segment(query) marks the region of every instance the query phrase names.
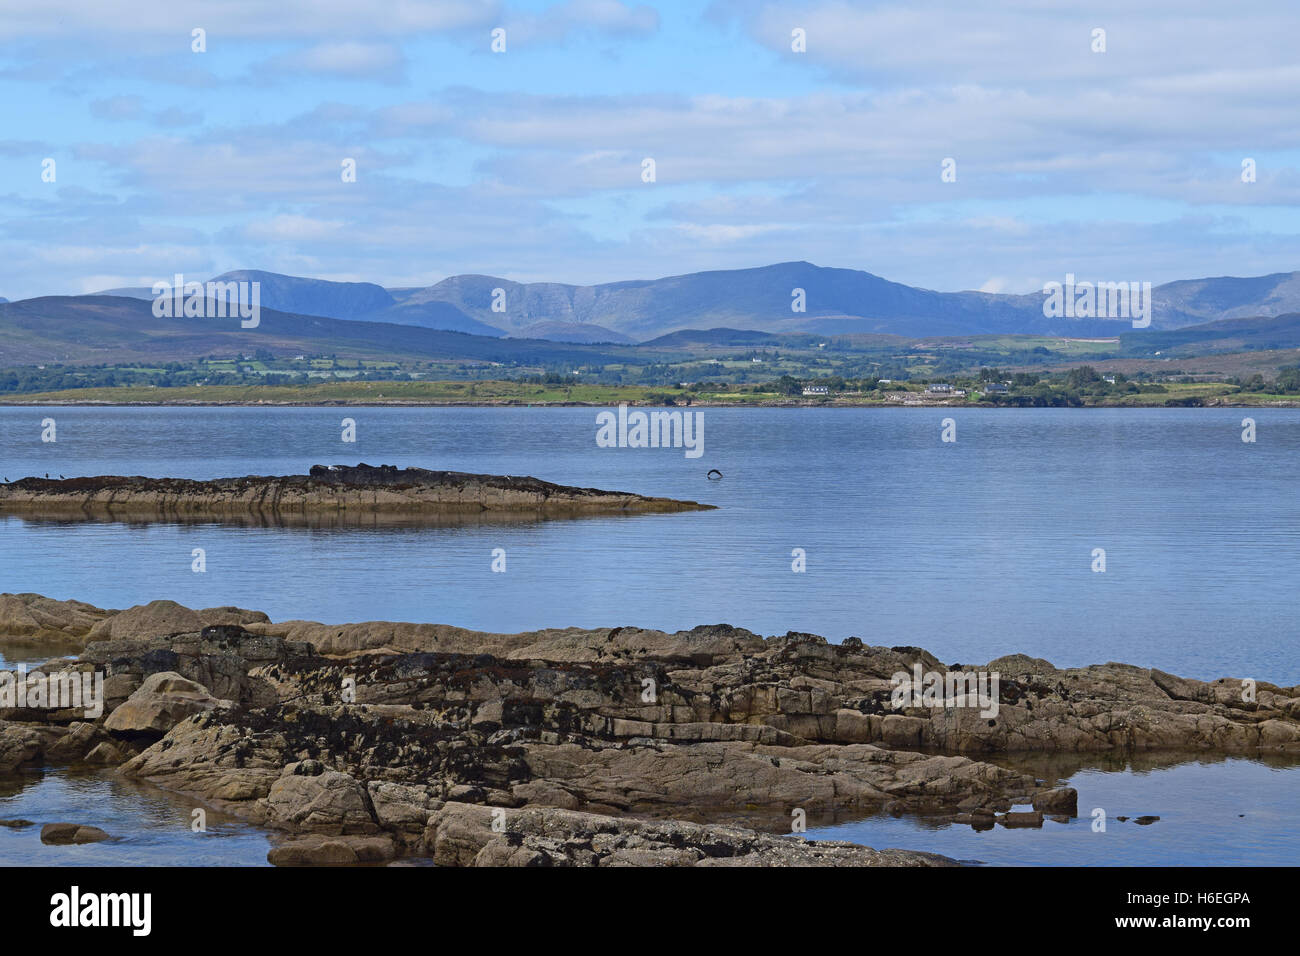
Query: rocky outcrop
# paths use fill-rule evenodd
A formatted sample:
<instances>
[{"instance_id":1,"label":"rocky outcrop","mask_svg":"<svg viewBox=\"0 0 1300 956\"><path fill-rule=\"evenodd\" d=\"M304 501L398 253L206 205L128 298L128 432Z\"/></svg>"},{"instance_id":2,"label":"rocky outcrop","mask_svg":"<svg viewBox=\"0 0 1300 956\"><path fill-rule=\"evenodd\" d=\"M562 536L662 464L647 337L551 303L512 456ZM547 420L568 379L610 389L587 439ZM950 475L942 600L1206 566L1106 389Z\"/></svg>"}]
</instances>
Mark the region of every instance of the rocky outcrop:
<instances>
[{"instance_id":1,"label":"rocky outcrop","mask_svg":"<svg viewBox=\"0 0 1300 956\"><path fill-rule=\"evenodd\" d=\"M450 802L429 817L425 842L436 864L455 866L835 866L954 866L955 862L939 855L897 850L879 851L846 842L830 841L814 842L795 837L780 837L744 828L699 824L670 820L631 820L550 808L502 810Z\"/></svg>"},{"instance_id":2,"label":"rocky outcrop","mask_svg":"<svg viewBox=\"0 0 1300 956\"><path fill-rule=\"evenodd\" d=\"M177 633L131 636L130 631L199 624L207 613L150 606L148 611L105 614L76 665L104 671L107 720L62 727L0 721L0 766L55 759L125 761L121 770L288 835L272 858L286 864L382 861L391 855L418 854L463 864L574 865L764 863L922 863L919 859L759 833L788 833L793 819L878 810L939 814L977 827L1041 827L1043 819L1077 815L1078 792L981 758L998 753L1137 753L1171 750L1221 754L1300 754L1300 692L1262 681L1195 681L1118 663L1069 670L1023 656L1004 657L978 669L999 674L995 713L943 701L927 706L893 706L894 675L919 669L948 678L974 669L945 665L918 647L870 647L853 638L837 646L808 633L766 638L722 624L669 634L630 627L490 634L443 626L377 622L332 627L298 620L276 624L253 612L219 609L231 621Z\"/></svg>"},{"instance_id":3,"label":"rocky outcrop","mask_svg":"<svg viewBox=\"0 0 1300 956\"><path fill-rule=\"evenodd\" d=\"M231 607L221 607L193 610L173 601L157 600L123 610L106 610L74 600L59 601L33 593L11 594L0 594L0 641L7 645L47 646L52 651L61 650L64 644L81 649L88 641L138 640L181 634L212 626L269 623L269 618L264 613Z\"/></svg>"},{"instance_id":4,"label":"rocky outcrop","mask_svg":"<svg viewBox=\"0 0 1300 956\"><path fill-rule=\"evenodd\" d=\"M201 481L184 479L112 476L58 479L31 477L0 485L0 513L68 519L125 518L164 520L243 518L253 515L310 515L333 514L414 516L501 515L574 516L600 514L665 512L710 509L714 506L687 501L560 485L525 476L499 476L362 464L355 466L314 466L308 475L252 476Z\"/></svg>"},{"instance_id":5,"label":"rocky outcrop","mask_svg":"<svg viewBox=\"0 0 1300 956\"><path fill-rule=\"evenodd\" d=\"M51 763L120 763L136 751L130 744L115 745L108 734L99 723L76 722L66 725L0 720L0 773L11 773L23 767Z\"/></svg>"},{"instance_id":6,"label":"rocky outcrop","mask_svg":"<svg viewBox=\"0 0 1300 956\"><path fill-rule=\"evenodd\" d=\"M105 729L116 734L129 735L155 735L160 736L188 716L215 709L221 702L211 696L205 687L174 672L158 672L150 675L130 697L112 711L104 724Z\"/></svg>"},{"instance_id":7,"label":"rocky outcrop","mask_svg":"<svg viewBox=\"0 0 1300 956\"><path fill-rule=\"evenodd\" d=\"M31 593L13 594L0 594L0 637L9 642L24 641L32 643L44 642L53 644L66 643L82 647L87 634L103 619L118 612L105 610L74 600L60 601Z\"/></svg>"}]
</instances>

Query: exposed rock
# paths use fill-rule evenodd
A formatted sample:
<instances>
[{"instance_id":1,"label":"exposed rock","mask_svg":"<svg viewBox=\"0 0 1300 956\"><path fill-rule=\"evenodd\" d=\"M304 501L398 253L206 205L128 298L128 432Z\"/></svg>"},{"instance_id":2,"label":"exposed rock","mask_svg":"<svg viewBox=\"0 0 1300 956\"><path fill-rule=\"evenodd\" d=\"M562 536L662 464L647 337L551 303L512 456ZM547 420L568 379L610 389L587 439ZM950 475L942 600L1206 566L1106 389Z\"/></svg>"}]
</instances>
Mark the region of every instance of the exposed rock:
<instances>
[{"instance_id":1,"label":"exposed rock","mask_svg":"<svg viewBox=\"0 0 1300 956\"><path fill-rule=\"evenodd\" d=\"M385 836L362 837L350 836L324 836L316 835L296 838L272 848L267 855L268 862L278 866L354 865L360 863L378 863L393 859L397 854L392 840Z\"/></svg>"},{"instance_id":2,"label":"exposed rock","mask_svg":"<svg viewBox=\"0 0 1300 956\"><path fill-rule=\"evenodd\" d=\"M245 819L297 835L280 856L281 862L331 861L370 845L336 837L383 837L396 853L422 853L441 840L459 863L585 864L718 862L722 852L697 854L705 837L673 826L709 827L743 818L747 826L784 831L793 813L925 812L975 827L1029 826L1078 813L1077 791L979 759L983 754L1043 751L1128 754L1165 750L1247 754L1300 753L1300 692L1257 680L1255 700L1243 701L1238 680L1200 682L1116 663L1060 671L1044 660L1013 654L980 669L1000 673L996 716L972 706L891 707L892 676L919 668L948 678L968 673L915 647L870 647L855 638L835 646L810 633L766 638L723 624L669 634L631 627L492 634L439 625L380 622L333 626L301 621L275 623L234 607L197 612L158 601L127 612L105 612L77 665L105 670L116 707L102 725L79 721L62 726L0 721L0 769L51 759L101 761ZM749 862L849 859L857 852L744 830L725 859ZM522 810L552 813L522 837L454 835L497 808L513 821ZM600 850L583 835L602 833ZM1006 812L1025 803L1033 812Z\"/></svg>"},{"instance_id":3,"label":"exposed rock","mask_svg":"<svg viewBox=\"0 0 1300 956\"><path fill-rule=\"evenodd\" d=\"M50 823L43 826L40 835L42 843L54 845L82 844L98 842L109 839L109 834L97 827L73 823Z\"/></svg>"},{"instance_id":4,"label":"exposed rock","mask_svg":"<svg viewBox=\"0 0 1300 956\"><path fill-rule=\"evenodd\" d=\"M1078 815L1078 795L1076 789L1068 787L1062 787L1044 791L1034 795L1032 802L1033 809L1049 814L1065 815L1073 817Z\"/></svg>"},{"instance_id":5,"label":"exposed rock","mask_svg":"<svg viewBox=\"0 0 1300 956\"><path fill-rule=\"evenodd\" d=\"M251 514L294 515L330 513L411 515L506 514L569 515L687 511L713 508L694 502L559 485L529 477L499 476L362 464L351 466L313 466L309 475L240 477L204 481L164 478L102 476L55 480L30 477L0 486L0 512L67 519L124 518L179 520L196 517L246 517Z\"/></svg>"},{"instance_id":6,"label":"exposed rock","mask_svg":"<svg viewBox=\"0 0 1300 956\"><path fill-rule=\"evenodd\" d=\"M666 820L647 821L548 808L510 810L449 803L431 817L424 841L436 863L452 866L702 866L714 865L803 866L949 866L957 864L941 855L894 850L880 851L839 841L808 841L794 837L780 837L741 828Z\"/></svg>"},{"instance_id":7,"label":"exposed rock","mask_svg":"<svg viewBox=\"0 0 1300 956\"><path fill-rule=\"evenodd\" d=\"M0 827L4 827L14 829L19 829L28 827L34 825L33 821L22 819L0 819Z\"/></svg>"},{"instance_id":8,"label":"exposed rock","mask_svg":"<svg viewBox=\"0 0 1300 956\"><path fill-rule=\"evenodd\" d=\"M79 601L59 601L33 593L11 594L0 594L0 637L8 640L21 639L32 642L66 643L81 647L89 631L104 618L118 612L105 610Z\"/></svg>"},{"instance_id":9,"label":"exposed rock","mask_svg":"<svg viewBox=\"0 0 1300 956\"><path fill-rule=\"evenodd\" d=\"M89 753L108 743L109 737L100 725L90 722L83 721L72 723L66 728L66 732L48 741L44 749L45 758L53 762L70 763L86 759Z\"/></svg>"},{"instance_id":10,"label":"exposed rock","mask_svg":"<svg viewBox=\"0 0 1300 956\"><path fill-rule=\"evenodd\" d=\"M128 758L115 744L108 742L103 742L92 748L85 756L85 762L92 764L115 765L122 763Z\"/></svg>"},{"instance_id":11,"label":"exposed rock","mask_svg":"<svg viewBox=\"0 0 1300 956\"><path fill-rule=\"evenodd\" d=\"M1144 815L1138 817L1134 820L1135 824L1143 826L1149 825L1160 820L1160 816L1150 815Z\"/></svg>"},{"instance_id":12,"label":"exposed rock","mask_svg":"<svg viewBox=\"0 0 1300 956\"><path fill-rule=\"evenodd\" d=\"M314 775L296 773L297 763L285 767L285 773L271 784L268 796L268 823L293 829L320 830L341 834L372 833L379 829L365 789L357 780L345 773L318 770Z\"/></svg>"},{"instance_id":13,"label":"exposed rock","mask_svg":"<svg viewBox=\"0 0 1300 956\"><path fill-rule=\"evenodd\" d=\"M49 738L33 726L5 721L0 721L0 773L9 773L25 765L39 762L43 758L45 747Z\"/></svg>"},{"instance_id":14,"label":"exposed rock","mask_svg":"<svg viewBox=\"0 0 1300 956\"><path fill-rule=\"evenodd\" d=\"M104 725L107 730L117 733L130 734L146 733L163 734L189 715L210 710L221 703L209 694L207 688L174 672L161 672L149 676L136 691L107 718Z\"/></svg>"},{"instance_id":15,"label":"exposed rock","mask_svg":"<svg viewBox=\"0 0 1300 956\"><path fill-rule=\"evenodd\" d=\"M1008 812L997 818L998 822L1008 828L1042 828L1044 817L1043 813L1035 810L1024 812Z\"/></svg>"}]
</instances>

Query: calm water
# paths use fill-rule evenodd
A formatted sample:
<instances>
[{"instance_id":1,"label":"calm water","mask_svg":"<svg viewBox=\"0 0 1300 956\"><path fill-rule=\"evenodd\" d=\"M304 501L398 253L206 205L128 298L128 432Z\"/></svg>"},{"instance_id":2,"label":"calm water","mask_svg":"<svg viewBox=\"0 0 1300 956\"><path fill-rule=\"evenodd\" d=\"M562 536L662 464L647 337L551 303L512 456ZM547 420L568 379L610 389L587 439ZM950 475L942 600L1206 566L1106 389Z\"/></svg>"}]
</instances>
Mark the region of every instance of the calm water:
<instances>
[{"instance_id":1,"label":"calm water","mask_svg":"<svg viewBox=\"0 0 1300 956\"><path fill-rule=\"evenodd\" d=\"M101 771L73 771L55 767L0 777L0 820L32 820L33 826L0 828L0 865L90 866L163 864L240 866L267 865L266 855L272 844L263 832L205 807L205 831L195 832L192 811L202 805L151 786ZM42 823L69 822L94 825L110 834L111 840L79 846L42 845L39 835Z\"/></svg>"},{"instance_id":2,"label":"calm water","mask_svg":"<svg viewBox=\"0 0 1300 956\"><path fill-rule=\"evenodd\" d=\"M1294 591L1300 566L1300 499L1294 478L1300 443L1300 410L704 409L704 456L688 460L680 449L600 449L594 442L596 409L0 408L0 477L121 474L202 478L302 472L315 463L370 463L535 476L556 482L700 500L720 507L703 513L431 528L331 529L48 523L0 517L0 591L31 591L119 608L163 597L192 606L234 604L266 611L275 619L434 621L502 632L557 626L641 625L671 630L724 621L770 635L793 629L887 645L920 644L950 662L978 663L1019 651L1070 667L1114 659L1204 679L1231 675L1300 684ZM991 862L1257 862L1300 849L1300 771L1248 760L1142 769L1113 766L1071 769L1083 803L1163 816L1152 828L1112 823L1108 835L1092 834L1088 820L1029 832L928 826L924 821L878 817L838 826L834 835ZM48 821L108 802L138 822L136 851L155 862L175 861L179 835L150 844L149 805L97 777L56 776L21 791L19 800L69 802L66 815L0 805L0 814ZM261 862L265 838L252 834L219 844L231 862ZM357 444L339 441L344 416L357 420ZM1255 445L1239 440L1246 414L1259 423ZM58 443L40 442L42 417L58 423ZM940 442L941 420L956 418L958 442ZM0 858L12 859L7 848L30 835L0 833ZM207 573L191 572L193 548L206 550ZM495 548L507 550L507 573L491 573ZM795 548L807 552L807 573L790 570ZM1095 548L1106 549L1106 572L1091 571ZM9 660L41 659L13 647Z\"/></svg>"},{"instance_id":3,"label":"calm water","mask_svg":"<svg viewBox=\"0 0 1300 956\"><path fill-rule=\"evenodd\" d=\"M674 629L724 621L769 634L797 630L886 644L918 644L948 661L979 662L1021 651L1069 666L1117 659L1203 679L1236 674L1300 684L1294 590L1300 568L1300 496L1296 490L1300 410L1253 410L1260 436L1254 445L1240 442L1240 410L1141 410L705 409L705 455L691 461L678 449L597 449L593 409L23 409L0 411L0 476L126 474L200 478L302 472L313 464L356 461L534 476L565 483L695 499L721 506L714 512L434 529L328 530L109 524L47 524L0 518L0 590L37 592L116 608L164 597L192 606L234 604L266 611L275 619L435 621L504 632L552 626L638 625ZM358 443L341 443L339 421L347 415L358 420ZM58 421L58 443L40 442L40 420L48 414ZM940 443L940 419L957 418L958 442ZM492 549L507 550L507 573L491 573ZM191 572L193 548L206 549L207 573ZM791 572L793 548L807 551L807 573ZM1094 548L1105 548L1107 571L1091 572ZM705 480L715 466L725 479Z\"/></svg>"},{"instance_id":4,"label":"calm water","mask_svg":"<svg viewBox=\"0 0 1300 956\"><path fill-rule=\"evenodd\" d=\"M1172 765L1128 764L1083 770L1072 775L1068 782L1079 791L1079 817L1063 824L1046 819L1042 829L1009 829L999 826L979 833L970 827L882 814L836 825L808 828L808 838L846 840L879 848L925 849L957 859L991 865L1294 866L1296 861L1300 771L1293 765L1239 759L1211 760L1202 759ZM1105 832L1093 831L1094 808L1105 811ZM1139 827L1133 819L1147 814L1161 817L1156 823Z\"/></svg>"}]
</instances>

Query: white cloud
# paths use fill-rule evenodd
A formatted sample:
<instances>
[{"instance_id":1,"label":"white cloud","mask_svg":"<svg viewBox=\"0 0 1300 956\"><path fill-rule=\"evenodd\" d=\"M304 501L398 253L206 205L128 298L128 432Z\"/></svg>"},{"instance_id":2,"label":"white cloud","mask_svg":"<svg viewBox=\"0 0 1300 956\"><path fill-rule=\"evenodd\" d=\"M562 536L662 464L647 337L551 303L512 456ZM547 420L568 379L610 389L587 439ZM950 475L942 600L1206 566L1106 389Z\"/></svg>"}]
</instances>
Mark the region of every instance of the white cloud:
<instances>
[{"instance_id":1,"label":"white cloud","mask_svg":"<svg viewBox=\"0 0 1300 956\"><path fill-rule=\"evenodd\" d=\"M400 80L405 73L406 60L399 46L391 43L351 41L321 43L272 59L260 68L276 73L297 75L302 73L348 77L370 77L391 80Z\"/></svg>"}]
</instances>

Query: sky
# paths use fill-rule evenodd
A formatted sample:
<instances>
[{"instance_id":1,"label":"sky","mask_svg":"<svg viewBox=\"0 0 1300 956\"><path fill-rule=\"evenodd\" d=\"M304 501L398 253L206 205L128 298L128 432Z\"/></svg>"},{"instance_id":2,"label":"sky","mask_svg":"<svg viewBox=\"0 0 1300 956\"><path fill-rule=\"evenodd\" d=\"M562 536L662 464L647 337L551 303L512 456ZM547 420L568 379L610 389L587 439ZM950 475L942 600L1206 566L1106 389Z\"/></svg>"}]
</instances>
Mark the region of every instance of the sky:
<instances>
[{"instance_id":1,"label":"sky","mask_svg":"<svg viewBox=\"0 0 1300 956\"><path fill-rule=\"evenodd\" d=\"M943 291L1033 292L1069 273L1096 281L1145 281L1287 272L1300 268L1299 6L1292 0L1229 4L1199 0L1001 0L992 11L965 0L647 3L612 0L224 0L131 0L0 0L0 297L76 294L245 268L409 288L463 273L586 284L805 260ZM492 50L495 30L504 30L504 52Z\"/></svg>"}]
</instances>

